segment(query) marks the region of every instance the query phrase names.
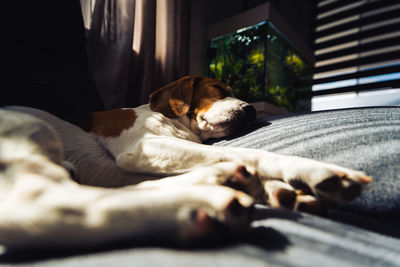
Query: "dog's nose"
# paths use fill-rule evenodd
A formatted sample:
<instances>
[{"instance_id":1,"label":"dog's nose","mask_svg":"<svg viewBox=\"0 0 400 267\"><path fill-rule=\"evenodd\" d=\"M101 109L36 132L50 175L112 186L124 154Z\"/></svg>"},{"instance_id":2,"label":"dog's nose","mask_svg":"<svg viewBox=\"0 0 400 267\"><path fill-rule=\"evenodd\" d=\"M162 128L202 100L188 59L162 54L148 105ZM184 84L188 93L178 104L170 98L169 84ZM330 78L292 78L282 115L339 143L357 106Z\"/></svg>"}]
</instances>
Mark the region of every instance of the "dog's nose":
<instances>
[{"instance_id":1,"label":"dog's nose","mask_svg":"<svg viewBox=\"0 0 400 267\"><path fill-rule=\"evenodd\" d=\"M251 105L246 105L243 109L245 113L245 120L251 122L255 120L256 118L256 109Z\"/></svg>"},{"instance_id":2,"label":"dog's nose","mask_svg":"<svg viewBox=\"0 0 400 267\"><path fill-rule=\"evenodd\" d=\"M256 109L251 105L246 103L242 103L240 106L241 108L236 110L235 114L229 122L230 134L238 132L240 132L246 129L255 121L256 117Z\"/></svg>"}]
</instances>

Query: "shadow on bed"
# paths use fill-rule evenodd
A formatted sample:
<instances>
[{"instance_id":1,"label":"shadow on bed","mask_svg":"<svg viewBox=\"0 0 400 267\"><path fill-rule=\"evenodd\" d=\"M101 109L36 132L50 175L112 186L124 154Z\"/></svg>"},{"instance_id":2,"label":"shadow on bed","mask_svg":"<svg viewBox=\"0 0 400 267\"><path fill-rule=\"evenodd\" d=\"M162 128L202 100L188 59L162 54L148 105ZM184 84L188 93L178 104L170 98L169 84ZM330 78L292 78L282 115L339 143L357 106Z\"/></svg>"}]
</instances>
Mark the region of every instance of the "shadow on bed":
<instances>
[{"instance_id":1,"label":"shadow on bed","mask_svg":"<svg viewBox=\"0 0 400 267\"><path fill-rule=\"evenodd\" d=\"M159 249L161 246L163 249L181 251L181 252L204 253L215 250L224 249L228 250L241 244L246 244L267 251L284 251L290 243L286 236L278 231L270 227L259 226L250 228L247 234L241 237L231 237L227 236L225 240L220 240L202 245L190 247L174 246L168 243L152 242L148 240L136 242L127 240L108 244L103 246L87 248L81 247L73 249L69 248L68 249L47 247L43 247L29 248L29 250L20 250L10 251L0 256L0 263L17 264L40 262L46 260L62 260L68 257L77 257L92 253L92 255L130 249ZM302 216L293 214L288 217Z\"/></svg>"}]
</instances>

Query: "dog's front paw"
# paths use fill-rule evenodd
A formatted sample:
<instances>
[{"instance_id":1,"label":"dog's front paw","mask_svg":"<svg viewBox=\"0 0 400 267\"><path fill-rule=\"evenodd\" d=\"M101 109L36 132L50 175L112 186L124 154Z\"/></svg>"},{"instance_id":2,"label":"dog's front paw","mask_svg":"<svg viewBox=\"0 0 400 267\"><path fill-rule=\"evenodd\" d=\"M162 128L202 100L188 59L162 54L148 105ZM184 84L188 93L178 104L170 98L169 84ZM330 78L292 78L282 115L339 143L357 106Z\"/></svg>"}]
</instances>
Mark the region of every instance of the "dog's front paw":
<instances>
[{"instance_id":1,"label":"dog's front paw","mask_svg":"<svg viewBox=\"0 0 400 267\"><path fill-rule=\"evenodd\" d=\"M264 187L268 197L268 202L271 206L306 211L314 213L320 213L324 211L327 206L334 204L343 204L351 201L360 195L364 187L373 180L371 177L362 172L348 169L339 166L306 159L296 159L283 170L281 171L282 177L266 178L263 179Z\"/></svg>"},{"instance_id":2,"label":"dog's front paw","mask_svg":"<svg viewBox=\"0 0 400 267\"><path fill-rule=\"evenodd\" d=\"M332 169L334 170L330 170L328 175L319 179L319 181L311 187L314 193L317 198L326 202L341 203L346 203L354 199L361 194L363 187L372 181L371 177L362 172L342 169L338 170Z\"/></svg>"},{"instance_id":3,"label":"dog's front paw","mask_svg":"<svg viewBox=\"0 0 400 267\"><path fill-rule=\"evenodd\" d=\"M241 163L233 162L221 162L199 168L191 172L184 174L185 178L185 181L189 181L194 184L220 185L232 188L246 193L254 198L258 203L266 203L266 195L260 179L255 171Z\"/></svg>"},{"instance_id":4,"label":"dog's front paw","mask_svg":"<svg viewBox=\"0 0 400 267\"><path fill-rule=\"evenodd\" d=\"M215 185L233 188L233 189L241 191L251 196L258 202L265 203L265 193L261 181L254 171L244 166L243 164L235 162L222 162L218 163L212 164L197 168L184 174L157 180L143 182L135 186L137 188L151 188L170 187L188 185Z\"/></svg>"},{"instance_id":5,"label":"dog's front paw","mask_svg":"<svg viewBox=\"0 0 400 267\"><path fill-rule=\"evenodd\" d=\"M253 206L253 199L244 193L227 188L221 187L201 186L193 190L201 190L205 187L208 188L207 194L213 194L213 197L208 198L204 195L201 197L208 202L208 206L199 202L198 205L193 205L183 206L178 212L178 217L185 223L180 228L179 241L185 244L208 242L216 240L220 240L233 235L240 235L246 232L249 228Z\"/></svg>"},{"instance_id":6,"label":"dog's front paw","mask_svg":"<svg viewBox=\"0 0 400 267\"><path fill-rule=\"evenodd\" d=\"M217 184L229 187L238 190L242 191L253 197L257 202L265 203L265 192L262 185L261 181L255 171L245 167L245 165L233 162L223 162L214 165L214 170Z\"/></svg>"}]
</instances>

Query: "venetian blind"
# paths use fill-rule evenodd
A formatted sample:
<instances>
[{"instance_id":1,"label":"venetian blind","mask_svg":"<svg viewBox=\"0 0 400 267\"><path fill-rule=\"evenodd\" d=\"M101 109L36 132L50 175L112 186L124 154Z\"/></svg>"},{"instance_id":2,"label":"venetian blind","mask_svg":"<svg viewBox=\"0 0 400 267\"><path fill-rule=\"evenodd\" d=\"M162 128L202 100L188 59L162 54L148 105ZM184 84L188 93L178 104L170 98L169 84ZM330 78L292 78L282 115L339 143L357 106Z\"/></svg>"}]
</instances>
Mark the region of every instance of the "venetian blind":
<instances>
[{"instance_id":1,"label":"venetian blind","mask_svg":"<svg viewBox=\"0 0 400 267\"><path fill-rule=\"evenodd\" d=\"M393 88L400 88L400 0L315 0L315 16L314 49L316 58L313 91L314 96L360 91Z\"/></svg>"}]
</instances>

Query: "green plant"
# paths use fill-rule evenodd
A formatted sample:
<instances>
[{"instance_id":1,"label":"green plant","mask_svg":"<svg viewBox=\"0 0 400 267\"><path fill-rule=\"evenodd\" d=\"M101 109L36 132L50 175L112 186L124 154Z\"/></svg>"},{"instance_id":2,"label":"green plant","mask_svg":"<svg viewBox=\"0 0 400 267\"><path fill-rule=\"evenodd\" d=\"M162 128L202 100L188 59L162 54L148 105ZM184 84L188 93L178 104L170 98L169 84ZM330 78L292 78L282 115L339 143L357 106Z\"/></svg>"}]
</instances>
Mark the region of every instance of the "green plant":
<instances>
[{"instance_id":1,"label":"green plant","mask_svg":"<svg viewBox=\"0 0 400 267\"><path fill-rule=\"evenodd\" d=\"M215 56L209 63L210 76L214 77L230 85L233 89L235 96L246 101L252 101L265 100L288 109L292 111L296 111L296 103L300 98L309 97L306 92L310 91L310 87L311 74L310 69L300 56L293 51L288 43L270 23L266 23L257 25L211 40L210 44L210 48L215 50Z\"/></svg>"}]
</instances>

